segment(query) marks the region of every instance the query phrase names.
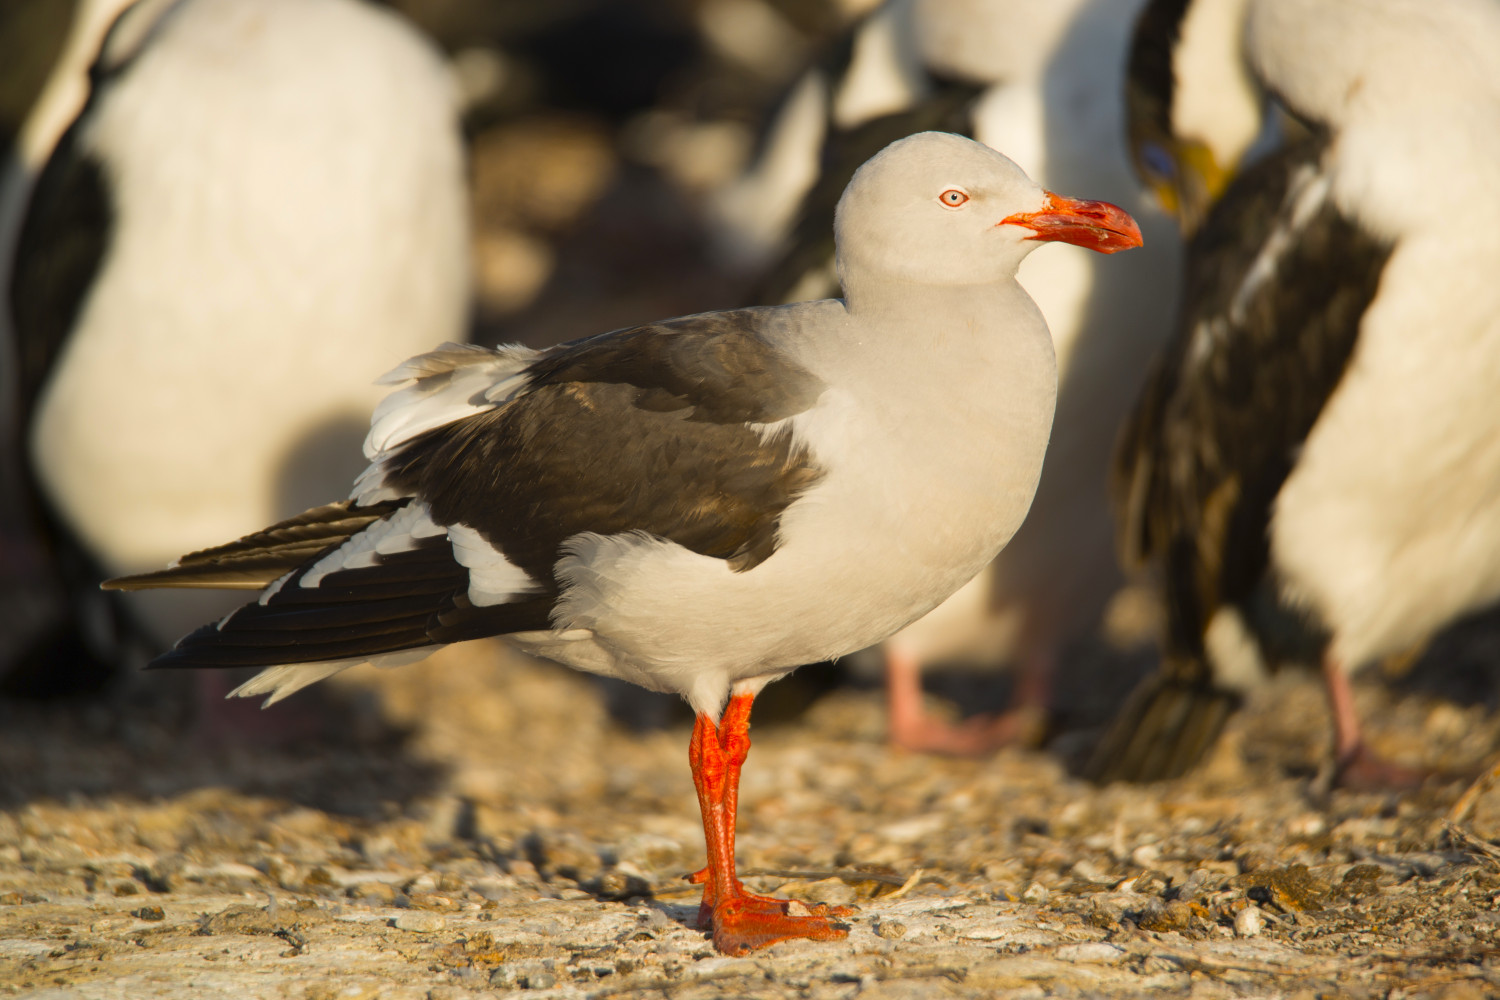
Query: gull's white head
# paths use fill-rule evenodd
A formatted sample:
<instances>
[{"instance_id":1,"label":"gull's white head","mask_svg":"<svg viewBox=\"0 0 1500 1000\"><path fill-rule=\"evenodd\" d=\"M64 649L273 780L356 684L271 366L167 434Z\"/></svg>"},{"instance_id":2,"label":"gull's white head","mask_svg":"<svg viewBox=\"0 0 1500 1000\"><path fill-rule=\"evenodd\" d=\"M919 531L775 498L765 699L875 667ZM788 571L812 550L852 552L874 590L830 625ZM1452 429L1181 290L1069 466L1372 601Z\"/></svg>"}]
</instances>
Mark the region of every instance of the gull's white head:
<instances>
[{"instance_id":1,"label":"gull's white head","mask_svg":"<svg viewBox=\"0 0 1500 1000\"><path fill-rule=\"evenodd\" d=\"M893 142L859 168L838 203L835 221L840 276L848 289L850 281L892 279L938 285L982 284L1013 276L1021 261L1039 241L1062 241L1108 253L1141 245L1140 228L1126 212L1108 203L1068 199L1042 189L1008 158L983 144L950 133L924 132Z\"/></svg>"}]
</instances>

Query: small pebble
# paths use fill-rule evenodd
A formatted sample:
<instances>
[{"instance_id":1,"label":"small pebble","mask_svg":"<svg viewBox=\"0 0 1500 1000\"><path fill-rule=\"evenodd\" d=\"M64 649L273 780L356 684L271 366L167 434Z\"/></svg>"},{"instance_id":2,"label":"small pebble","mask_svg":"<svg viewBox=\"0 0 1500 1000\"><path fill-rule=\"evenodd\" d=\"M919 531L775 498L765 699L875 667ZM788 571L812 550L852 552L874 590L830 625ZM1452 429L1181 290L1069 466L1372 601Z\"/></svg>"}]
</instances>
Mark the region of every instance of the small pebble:
<instances>
[{"instance_id":1,"label":"small pebble","mask_svg":"<svg viewBox=\"0 0 1500 1000\"><path fill-rule=\"evenodd\" d=\"M471 966L452 968L447 971L456 980L457 984L463 987L466 991L481 988L489 979L479 967ZM470 995L466 992L462 995L467 1000Z\"/></svg>"},{"instance_id":2,"label":"small pebble","mask_svg":"<svg viewBox=\"0 0 1500 1000\"><path fill-rule=\"evenodd\" d=\"M409 895L407 905L417 909L440 911L450 911L458 909L461 904L451 897L436 893L418 892Z\"/></svg>"},{"instance_id":3,"label":"small pebble","mask_svg":"<svg viewBox=\"0 0 1500 1000\"><path fill-rule=\"evenodd\" d=\"M338 888L337 882L326 868L318 866L310 870L303 880L303 890L308 892L323 893L330 892Z\"/></svg>"},{"instance_id":4,"label":"small pebble","mask_svg":"<svg viewBox=\"0 0 1500 1000\"><path fill-rule=\"evenodd\" d=\"M1236 936L1245 938L1258 936L1264 928L1265 920L1262 911L1257 906L1249 906L1242 910L1236 915L1234 923L1234 931Z\"/></svg>"},{"instance_id":5,"label":"small pebble","mask_svg":"<svg viewBox=\"0 0 1500 1000\"><path fill-rule=\"evenodd\" d=\"M1423 725L1423 737L1429 741L1455 742L1461 739L1471 731L1473 723L1469 714L1456 706L1441 701L1431 709Z\"/></svg>"},{"instance_id":6,"label":"small pebble","mask_svg":"<svg viewBox=\"0 0 1500 1000\"><path fill-rule=\"evenodd\" d=\"M1196 917L1191 906L1181 900L1163 901L1153 897L1137 916L1137 924L1142 929L1155 932L1185 931L1194 926Z\"/></svg>"},{"instance_id":7,"label":"small pebble","mask_svg":"<svg viewBox=\"0 0 1500 1000\"><path fill-rule=\"evenodd\" d=\"M391 921L391 926L402 930L414 932L431 932L442 930L446 925L446 919L439 914L427 911L413 910L401 913Z\"/></svg>"},{"instance_id":8,"label":"small pebble","mask_svg":"<svg viewBox=\"0 0 1500 1000\"><path fill-rule=\"evenodd\" d=\"M653 908L642 908L634 912L640 924L653 933L663 932L673 929L677 925L661 911Z\"/></svg>"},{"instance_id":9,"label":"small pebble","mask_svg":"<svg viewBox=\"0 0 1500 1000\"><path fill-rule=\"evenodd\" d=\"M612 869L603 873L598 879L597 896L602 899L623 901L630 898L650 895L651 889L650 882L638 876L619 869Z\"/></svg>"},{"instance_id":10,"label":"small pebble","mask_svg":"<svg viewBox=\"0 0 1500 1000\"><path fill-rule=\"evenodd\" d=\"M818 881L790 883L781 887L780 892L787 897L811 904L822 904L832 906L847 906L855 903L857 896L854 888L839 878L834 877Z\"/></svg>"},{"instance_id":11,"label":"small pebble","mask_svg":"<svg viewBox=\"0 0 1500 1000\"><path fill-rule=\"evenodd\" d=\"M164 911L162 907L158 906L147 906L134 910L130 911L132 916L145 921L155 922L164 920Z\"/></svg>"},{"instance_id":12,"label":"small pebble","mask_svg":"<svg viewBox=\"0 0 1500 1000\"><path fill-rule=\"evenodd\" d=\"M1150 868L1161 858L1161 848L1155 844L1146 844L1135 848L1131 855L1132 862L1142 868Z\"/></svg>"},{"instance_id":13,"label":"small pebble","mask_svg":"<svg viewBox=\"0 0 1500 1000\"><path fill-rule=\"evenodd\" d=\"M1048 889L1039 882L1034 881L1027 885L1021 896L1023 901L1034 904L1039 904L1046 901L1049 895Z\"/></svg>"},{"instance_id":14,"label":"small pebble","mask_svg":"<svg viewBox=\"0 0 1500 1000\"><path fill-rule=\"evenodd\" d=\"M1059 948L1055 954L1060 960L1078 963L1113 963L1122 960L1127 954L1123 948L1103 942L1088 942Z\"/></svg>"},{"instance_id":15,"label":"small pebble","mask_svg":"<svg viewBox=\"0 0 1500 1000\"><path fill-rule=\"evenodd\" d=\"M1131 886L1131 892L1152 895L1159 895L1170 885L1170 878L1163 873L1155 870L1149 870L1135 879Z\"/></svg>"},{"instance_id":16,"label":"small pebble","mask_svg":"<svg viewBox=\"0 0 1500 1000\"><path fill-rule=\"evenodd\" d=\"M1321 814L1309 812L1293 818L1286 823L1286 833L1290 838L1309 839L1319 836L1327 830L1326 820Z\"/></svg>"},{"instance_id":17,"label":"small pebble","mask_svg":"<svg viewBox=\"0 0 1500 1000\"><path fill-rule=\"evenodd\" d=\"M385 882L371 881L350 886L346 893L349 898L388 906L394 904L397 894L395 887Z\"/></svg>"},{"instance_id":18,"label":"small pebble","mask_svg":"<svg viewBox=\"0 0 1500 1000\"><path fill-rule=\"evenodd\" d=\"M883 939L893 940L903 937L906 933L907 929L904 924L894 921L881 921L875 929L876 934Z\"/></svg>"}]
</instances>

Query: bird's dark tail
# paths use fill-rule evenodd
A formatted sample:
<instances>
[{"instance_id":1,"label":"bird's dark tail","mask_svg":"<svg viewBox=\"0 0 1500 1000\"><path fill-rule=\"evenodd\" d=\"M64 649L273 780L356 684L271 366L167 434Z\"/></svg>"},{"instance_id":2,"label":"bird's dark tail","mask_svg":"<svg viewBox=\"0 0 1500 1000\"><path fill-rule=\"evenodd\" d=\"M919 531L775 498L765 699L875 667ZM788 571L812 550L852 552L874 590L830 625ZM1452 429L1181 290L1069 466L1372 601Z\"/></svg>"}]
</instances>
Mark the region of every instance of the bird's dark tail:
<instances>
[{"instance_id":1,"label":"bird's dark tail","mask_svg":"<svg viewBox=\"0 0 1500 1000\"><path fill-rule=\"evenodd\" d=\"M1202 676L1187 678L1168 670L1144 679L1133 692L1085 766L1084 777L1101 784L1117 781L1143 782L1178 778L1200 762L1217 740L1230 715L1240 706L1240 694L1215 685Z\"/></svg>"},{"instance_id":2,"label":"bird's dark tail","mask_svg":"<svg viewBox=\"0 0 1500 1000\"><path fill-rule=\"evenodd\" d=\"M315 507L236 541L185 555L167 569L104 580L101 586L106 590L137 590L159 588L262 589L277 579L339 546L351 537L400 508L404 504L390 501L358 508L350 500Z\"/></svg>"}]
</instances>

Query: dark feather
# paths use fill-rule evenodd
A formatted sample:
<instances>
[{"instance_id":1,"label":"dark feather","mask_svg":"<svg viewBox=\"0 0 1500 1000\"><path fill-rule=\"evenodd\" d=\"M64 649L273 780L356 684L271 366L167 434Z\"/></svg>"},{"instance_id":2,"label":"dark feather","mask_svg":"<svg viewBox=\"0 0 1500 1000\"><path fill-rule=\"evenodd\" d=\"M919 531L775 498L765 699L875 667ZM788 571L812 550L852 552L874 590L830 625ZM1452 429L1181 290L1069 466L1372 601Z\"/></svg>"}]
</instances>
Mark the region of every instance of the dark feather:
<instances>
[{"instance_id":1,"label":"dark feather","mask_svg":"<svg viewBox=\"0 0 1500 1000\"><path fill-rule=\"evenodd\" d=\"M1169 667L1139 684L1113 721L1105 737L1094 750L1085 772L1099 782L1167 780L1181 776L1197 764L1215 744L1226 722L1242 702L1238 693L1180 677Z\"/></svg>"},{"instance_id":2,"label":"dark feather","mask_svg":"<svg viewBox=\"0 0 1500 1000\"><path fill-rule=\"evenodd\" d=\"M10 273L5 276L13 329L14 391L6 403L14 409L1 421L15 436L0 444L17 474L0 488L13 490L5 505L21 512L18 521L48 564L24 581L35 604L25 619L13 624L11 639L0 652L0 692L29 697L88 695L103 688L119 664L154 646L115 597L97 592L102 574L91 554L49 506L28 460L28 440L37 402L61 354L106 255L114 214L101 164L79 151L79 136L90 109L88 105L58 143L31 192Z\"/></svg>"},{"instance_id":3,"label":"dark feather","mask_svg":"<svg viewBox=\"0 0 1500 1000\"><path fill-rule=\"evenodd\" d=\"M534 578L549 581L565 540L583 531L605 535L642 530L728 562L737 572L750 569L774 553L780 514L822 474L786 434L767 441L747 424L780 421L812 405L823 386L755 336L755 326L775 313L760 309L691 317L579 341L536 363L530 385L518 398L493 411L433 430L407 444L391 462L386 484L427 501L437 522L467 524Z\"/></svg>"},{"instance_id":4,"label":"dark feather","mask_svg":"<svg viewBox=\"0 0 1500 1000\"><path fill-rule=\"evenodd\" d=\"M1143 152L1153 146L1160 151L1170 151L1176 144L1172 112L1177 83L1174 64L1176 47L1180 39L1182 21L1189 6L1189 0L1150 0L1138 15L1127 57L1127 69L1124 89L1129 145L1139 175L1150 178L1165 164L1142 162Z\"/></svg>"},{"instance_id":5,"label":"dark feather","mask_svg":"<svg viewBox=\"0 0 1500 1000\"><path fill-rule=\"evenodd\" d=\"M644 410L679 411L690 407L689 420L718 423L768 423L791 417L811 406L823 389L822 382L775 351L756 334L759 327L777 315L774 310L746 309L695 315L586 338L548 353L529 369L531 387L578 383L627 385L639 390L632 406Z\"/></svg>"},{"instance_id":6,"label":"dark feather","mask_svg":"<svg viewBox=\"0 0 1500 1000\"><path fill-rule=\"evenodd\" d=\"M451 604L452 594L467 587L467 572L452 559L451 547L443 535L424 540L415 550L378 557L377 564L329 573L316 588L299 586L316 559L310 559L266 602L245 605L218 624L205 626L181 640L171 651L151 663L152 668L262 666L341 659L421 647L434 643L427 631L435 613Z\"/></svg>"},{"instance_id":7,"label":"dark feather","mask_svg":"<svg viewBox=\"0 0 1500 1000\"><path fill-rule=\"evenodd\" d=\"M23 426L29 426L29 415L63 348L103 262L109 244L113 217L112 205L100 163L78 151L78 136L85 119L80 118L63 136L36 183L19 238L9 291L16 333L19 382L19 403Z\"/></svg>"},{"instance_id":8,"label":"dark feather","mask_svg":"<svg viewBox=\"0 0 1500 1000\"><path fill-rule=\"evenodd\" d=\"M726 314L708 314L602 335L545 352L528 370L527 386L498 408L419 435L386 462L385 484L410 498L360 508L348 502L321 507L225 546L186 556L176 568L115 582L113 586L243 586L292 574L273 594L189 635L153 667L265 666L361 657L510 632L548 629L559 586L553 574L564 541L581 532L655 534L746 571L774 553L781 513L822 474L785 434L766 442L749 426L782 420L809 407L823 390L821 382L783 357L755 333L773 311L750 310ZM315 562L350 538L411 502L425 502L436 523L467 525L538 582L539 591L496 606L476 607L468 599L469 575L444 534L421 539L411 550L372 557L375 564L330 572L311 588L300 584Z\"/></svg>"},{"instance_id":9,"label":"dark feather","mask_svg":"<svg viewBox=\"0 0 1500 1000\"><path fill-rule=\"evenodd\" d=\"M1127 58L1127 76L1125 87L1127 118L1133 130L1140 129L1164 144L1170 141L1174 132L1171 113L1177 84L1174 66L1175 47L1180 39L1182 22L1189 6L1189 0L1150 0L1138 15Z\"/></svg>"},{"instance_id":10,"label":"dark feather","mask_svg":"<svg viewBox=\"0 0 1500 1000\"><path fill-rule=\"evenodd\" d=\"M103 585L107 590L132 590L158 588L261 589L289 571L318 558L353 535L405 505L401 502L390 502L357 508L350 500L315 508L236 541L183 556L171 568L107 580Z\"/></svg>"}]
</instances>

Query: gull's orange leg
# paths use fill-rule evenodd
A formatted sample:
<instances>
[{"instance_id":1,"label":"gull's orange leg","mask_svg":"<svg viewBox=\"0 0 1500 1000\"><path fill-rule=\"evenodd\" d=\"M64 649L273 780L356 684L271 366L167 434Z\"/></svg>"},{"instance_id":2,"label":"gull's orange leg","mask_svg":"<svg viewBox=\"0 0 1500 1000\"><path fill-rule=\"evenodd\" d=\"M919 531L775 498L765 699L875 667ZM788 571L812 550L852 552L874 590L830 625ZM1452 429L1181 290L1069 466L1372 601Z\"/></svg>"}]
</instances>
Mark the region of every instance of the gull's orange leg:
<instances>
[{"instance_id":1,"label":"gull's orange leg","mask_svg":"<svg viewBox=\"0 0 1500 1000\"><path fill-rule=\"evenodd\" d=\"M748 728L753 696L746 694L732 697L718 725L704 714L697 717L690 745L689 757L704 824L708 865L689 879L705 886L698 919L701 927L712 930L715 947L724 953L739 955L792 937L835 941L848 933L835 925L831 918L853 912L846 908L812 907L806 915L789 913L789 902L747 892L736 877L734 851L739 774L750 747Z\"/></svg>"}]
</instances>

